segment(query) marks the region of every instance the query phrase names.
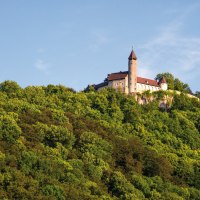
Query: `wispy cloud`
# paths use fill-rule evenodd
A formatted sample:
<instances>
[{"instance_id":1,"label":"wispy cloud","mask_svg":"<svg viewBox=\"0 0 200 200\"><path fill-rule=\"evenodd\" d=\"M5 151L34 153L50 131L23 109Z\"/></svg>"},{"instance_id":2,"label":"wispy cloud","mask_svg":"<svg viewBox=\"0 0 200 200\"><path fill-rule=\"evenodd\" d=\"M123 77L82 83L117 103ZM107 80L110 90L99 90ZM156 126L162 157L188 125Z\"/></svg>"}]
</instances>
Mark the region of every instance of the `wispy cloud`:
<instances>
[{"instance_id":1,"label":"wispy cloud","mask_svg":"<svg viewBox=\"0 0 200 200\"><path fill-rule=\"evenodd\" d=\"M152 41L147 41L145 44L140 46L142 52L139 65L140 65L139 72L143 76L147 72L151 70L150 76L154 75L159 72L163 72L165 71L173 73L177 76L181 78L185 81L187 81L200 75L200 37L196 37L186 36L183 35L182 31L185 25L185 19L193 12L198 11L200 4L192 5L186 10L179 15L172 21L168 24L161 28L159 34L150 40ZM167 58L164 61L163 58Z\"/></svg>"},{"instance_id":2,"label":"wispy cloud","mask_svg":"<svg viewBox=\"0 0 200 200\"><path fill-rule=\"evenodd\" d=\"M47 74L49 70L49 64L43 60L42 59L38 59L35 63L35 68L44 73Z\"/></svg>"}]
</instances>

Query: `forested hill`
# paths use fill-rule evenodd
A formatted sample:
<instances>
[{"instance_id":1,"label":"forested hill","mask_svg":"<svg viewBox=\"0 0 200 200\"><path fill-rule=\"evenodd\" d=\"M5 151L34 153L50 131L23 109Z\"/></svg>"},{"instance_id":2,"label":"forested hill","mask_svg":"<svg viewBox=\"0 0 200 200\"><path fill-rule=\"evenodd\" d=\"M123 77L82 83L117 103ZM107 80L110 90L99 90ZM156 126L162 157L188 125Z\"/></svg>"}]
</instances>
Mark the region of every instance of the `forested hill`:
<instances>
[{"instance_id":1,"label":"forested hill","mask_svg":"<svg viewBox=\"0 0 200 200\"><path fill-rule=\"evenodd\" d=\"M196 200L200 198L200 101L194 98L189 98L183 94L175 95L170 110L159 110L158 103L162 96L161 91L154 101L146 105L139 105L133 97L125 95L110 89L106 89L99 92L91 90L84 92L77 92L63 86L32 86L22 89L17 83L10 81L0 83L0 199L11 199L70 200L118 200L141 200L145 199L158 200Z\"/></svg>"}]
</instances>

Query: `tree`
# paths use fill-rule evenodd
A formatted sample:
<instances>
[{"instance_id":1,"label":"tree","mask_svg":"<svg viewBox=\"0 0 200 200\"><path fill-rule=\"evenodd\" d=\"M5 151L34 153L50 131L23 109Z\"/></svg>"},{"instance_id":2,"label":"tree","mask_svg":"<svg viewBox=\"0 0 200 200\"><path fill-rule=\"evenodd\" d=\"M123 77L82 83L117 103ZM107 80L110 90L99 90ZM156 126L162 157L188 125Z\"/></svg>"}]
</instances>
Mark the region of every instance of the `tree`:
<instances>
[{"instance_id":1,"label":"tree","mask_svg":"<svg viewBox=\"0 0 200 200\"><path fill-rule=\"evenodd\" d=\"M86 92L75 92L63 86L31 86L24 89L18 87L17 83L7 82L1 85L0 92L0 199L79 199L86 200L90 199L115 200L133 200L191 199L196 200L200 197L200 165L199 158L200 136L200 101L196 98L189 98L184 92L185 85L174 77L174 86L183 91L180 95L173 94L169 91L165 92L161 91L154 93L154 100L146 105L139 105L133 96L128 96L109 88L96 92L92 91ZM173 97L173 104L168 112L163 112L158 108L159 102L166 96Z\"/></svg>"},{"instance_id":2,"label":"tree","mask_svg":"<svg viewBox=\"0 0 200 200\"><path fill-rule=\"evenodd\" d=\"M192 92L188 84L187 83L183 83L182 81L177 78L175 78L172 74L167 72L168 73L165 73L157 74L155 78L158 82L159 81L164 77L166 80L168 84L168 89L175 90L179 90L177 91L188 93L192 93Z\"/></svg>"},{"instance_id":3,"label":"tree","mask_svg":"<svg viewBox=\"0 0 200 200\"><path fill-rule=\"evenodd\" d=\"M43 185L42 191L44 195L45 193L45 196L51 197L53 198L54 197L59 200L63 200L65 199L63 189L58 186L54 185L45 185L44 187Z\"/></svg>"},{"instance_id":4,"label":"tree","mask_svg":"<svg viewBox=\"0 0 200 200\"><path fill-rule=\"evenodd\" d=\"M58 142L62 144L67 148L71 149L73 144L74 144L75 139L73 133L68 130L68 129L61 126L54 126L56 125L47 126L46 124L38 123L35 125L34 126L36 130L41 136L41 141L42 141L47 145L52 147L56 147L57 143Z\"/></svg>"},{"instance_id":5,"label":"tree","mask_svg":"<svg viewBox=\"0 0 200 200\"><path fill-rule=\"evenodd\" d=\"M174 89L180 91L181 92L192 93L190 88L189 85L182 82L177 78L175 78L174 81Z\"/></svg>"},{"instance_id":6,"label":"tree","mask_svg":"<svg viewBox=\"0 0 200 200\"><path fill-rule=\"evenodd\" d=\"M165 72L167 73L161 73L156 75L155 79L158 81L159 81L164 77L165 78L167 83L168 83L168 89L174 90L174 77L171 73Z\"/></svg>"},{"instance_id":7,"label":"tree","mask_svg":"<svg viewBox=\"0 0 200 200\"><path fill-rule=\"evenodd\" d=\"M110 180L108 184L109 191L111 191L113 195L114 195L120 198L121 199L128 199L133 200L133 199L137 200L141 199L140 200L146 199L145 198L142 192L136 189L125 177L121 172L117 171L116 171L111 175Z\"/></svg>"},{"instance_id":8,"label":"tree","mask_svg":"<svg viewBox=\"0 0 200 200\"><path fill-rule=\"evenodd\" d=\"M196 91L195 94L196 97L200 98L200 91Z\"/></svg>"},{"instance_id":9,"label":"tree","mask_svg":"<svg viewBox=\"0 0 200 200\"><path fill-rule=\"evenodd\" d=\"M14 81L10 81L9 80L2 82L0 85L0 91L5 92L8 96L12 98L15 97L21 97L22 95L22 91L23 91L21 87Z\"/></svg>"},{"instance_id":10,"label":"tree","mask_svg":"<svg viewBox=\"0 0 200 200\"><path fill-rule=\"evenodd\" d=\"M2 115L4 116L0 116L0 140L2 140L12 143L16 142L16 141L19 137L21 134L21 130L19 126L18 126L16 122L11 116L7 115Z\"/></svg>"},{"instance_id":11,"label":"tree","mask_svg":"<svg viewBox=\"0 0 200 200\"><path fill-rule=\"evenodd\" d=\"M45 92L43 88L44 87L38 86L29 86L25 88L24 91L24 95L29 103L40 105L44 105L46 101L45 96Z\"/></svg>"}]
</instances>

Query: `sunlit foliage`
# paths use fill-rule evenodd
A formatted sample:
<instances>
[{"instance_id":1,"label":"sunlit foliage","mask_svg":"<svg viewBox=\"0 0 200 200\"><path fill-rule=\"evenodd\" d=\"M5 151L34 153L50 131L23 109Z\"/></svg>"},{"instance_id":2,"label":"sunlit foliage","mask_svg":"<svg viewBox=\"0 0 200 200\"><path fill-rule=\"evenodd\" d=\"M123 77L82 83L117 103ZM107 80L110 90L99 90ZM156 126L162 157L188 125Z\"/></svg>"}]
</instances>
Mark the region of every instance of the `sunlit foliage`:
<instances>
[{"instance_id":1,"label":"sunlit foliage","mask_svg":"<svg viewBox=\"0 0 200 200\"><path fill-rule=\"evenodd\" d=\"M172 100L167 109L159 109L159 102L168 93L160 92L153 94L144 93L145 96L154 95L154 100L145 105L139 105L133 96L128 96L110 89L105 89L97 92L91 87L84 92L77 92L61 85L35 86L30 86L23 89L15 81L6 81L0 84L0 199L53 199L62 200L66 199L77 200L100 200L114 200L118 199L125 200L141 200L145 199L154 200L166 199L175 200L199 200L200 194L200 101L190 98L184 94L177 95L171 93ZM181 83L174 79L170 86L181 90L187 88ZM169 74L165 74L170 79L174 78Z\"/></svg>"}]
</instances>

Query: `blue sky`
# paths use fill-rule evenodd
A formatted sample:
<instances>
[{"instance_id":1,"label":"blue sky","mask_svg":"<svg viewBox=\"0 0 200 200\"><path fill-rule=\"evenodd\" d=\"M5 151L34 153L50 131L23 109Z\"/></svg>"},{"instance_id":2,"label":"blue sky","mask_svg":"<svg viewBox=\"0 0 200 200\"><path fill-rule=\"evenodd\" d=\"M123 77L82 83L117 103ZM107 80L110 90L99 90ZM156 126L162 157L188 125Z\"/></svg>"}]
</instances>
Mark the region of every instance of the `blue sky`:
<instances>
[{"instance_id":1,"label":"blue sky","mask_svg":"<svg viewBox=\"0 0 200 200\"><path fill-rule=\"evenodd\" d=\"M200 74L200 1L196 0L103 0L8 0L0 0L0 82L7 80L12 80L16 81L23 87L30 85L37 85L60 84L79 90L83 89L89 84L98 83L104 80L108 73L127 70L128 57L133 46L135 52L138 58L138 75L143 77L154 78L157 73L168 72L172 73L183 81L189 84L193 92L200 90L199 82Z\"/></svg>"}]
</instances>

